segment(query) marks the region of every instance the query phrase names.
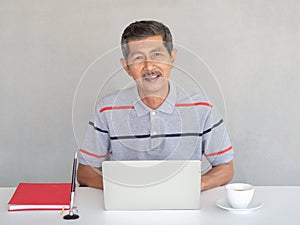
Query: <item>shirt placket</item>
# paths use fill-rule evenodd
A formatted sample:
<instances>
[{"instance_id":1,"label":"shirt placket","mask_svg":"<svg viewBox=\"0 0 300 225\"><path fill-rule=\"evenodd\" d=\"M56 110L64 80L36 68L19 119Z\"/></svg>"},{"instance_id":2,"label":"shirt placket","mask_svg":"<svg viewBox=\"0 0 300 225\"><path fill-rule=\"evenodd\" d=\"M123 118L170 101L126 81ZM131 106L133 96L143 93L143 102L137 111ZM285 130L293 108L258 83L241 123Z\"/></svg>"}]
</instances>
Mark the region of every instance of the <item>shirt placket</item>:
<instances>
[{"instance_id":1,"label":"shirt placket","mask_svg":"<svg viewBox=\"0 0 300 225\"><path fill-rule=\"evenodd\" d=\"M161 122L158 113L158 111L153 110L151 111L150 112L150 136L151 154L158 155L160 150L159 148L162 140L162 138L158 136L162 134L161 127Z\"/></svg>"}]
</instances>

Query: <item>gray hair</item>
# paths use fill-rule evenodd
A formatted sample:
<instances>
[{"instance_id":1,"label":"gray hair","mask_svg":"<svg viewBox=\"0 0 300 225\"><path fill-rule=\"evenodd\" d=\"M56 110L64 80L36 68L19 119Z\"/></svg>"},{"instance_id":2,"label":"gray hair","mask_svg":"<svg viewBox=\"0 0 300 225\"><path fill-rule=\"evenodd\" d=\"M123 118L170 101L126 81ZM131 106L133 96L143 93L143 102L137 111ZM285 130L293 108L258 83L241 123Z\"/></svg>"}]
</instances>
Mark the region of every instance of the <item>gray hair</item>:
<instances>
[{"instance_id":1,"label":"gray hair","mask_svg":"<svg viewBox=\"0 0 300 225\"><path fill-rule=\"evenodd\" d=\"M130 52L129 51L128 42L130 41L143 39L152 36L161 35L163 39L165 47L166 47L170 55L173 49L172 35L168 27L161 23L156 21L150 20L145 20L141 21L137 21L132 23L126 27L122 35L121 42L121 46L123 55L126 60Z\"/></svg>"}]
</instances>

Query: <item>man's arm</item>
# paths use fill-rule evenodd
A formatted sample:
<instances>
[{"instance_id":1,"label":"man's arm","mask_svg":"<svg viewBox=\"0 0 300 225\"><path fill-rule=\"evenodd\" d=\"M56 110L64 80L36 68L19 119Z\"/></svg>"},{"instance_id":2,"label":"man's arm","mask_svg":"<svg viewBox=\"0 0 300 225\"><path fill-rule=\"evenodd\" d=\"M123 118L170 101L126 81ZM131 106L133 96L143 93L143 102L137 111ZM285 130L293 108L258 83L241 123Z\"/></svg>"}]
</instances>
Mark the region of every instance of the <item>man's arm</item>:
<instances>
[{"instance_id":1,"label":"man's arm","mask_svg":"<svg viewBox=\"0 0 300 225\"><path fill-rule=\"evenodd\" d=\"M202 191L206 190L223 185L227 183L232 179L234 173L233 164L233 160L228 163L219 165L214 167L201 177L201 189ZM100 189L103 189L103 178L101 174L101 171L93 167L85 165L79 163L78 168L77 175L77 179L79 183L79 184Z\"/></svg>"},{"instance_id":2,"label":"man's arm","mask_svg":"<svg viewBox=\"0 0 300 225\"><path fill-rule=\"evenodd\" d=\"M100 170L90 166L84 165L79 163L77 173L77 179L79 183L79 184L95 188L102 189L103 189L103 178Z\"/></svg>"},{"instance_id":3,"label":"man's arm","mask_svg":"<svg viewBox=\"0 0 300 225\"><path fill-rule=\"evenodd\" d=\"M206 190L223 185L227 183L232 179L234 174L233 161L230 161L230 162L216 166L214 167L201 177L201 189L202 191Z\"/></svg>"}]
</instances>

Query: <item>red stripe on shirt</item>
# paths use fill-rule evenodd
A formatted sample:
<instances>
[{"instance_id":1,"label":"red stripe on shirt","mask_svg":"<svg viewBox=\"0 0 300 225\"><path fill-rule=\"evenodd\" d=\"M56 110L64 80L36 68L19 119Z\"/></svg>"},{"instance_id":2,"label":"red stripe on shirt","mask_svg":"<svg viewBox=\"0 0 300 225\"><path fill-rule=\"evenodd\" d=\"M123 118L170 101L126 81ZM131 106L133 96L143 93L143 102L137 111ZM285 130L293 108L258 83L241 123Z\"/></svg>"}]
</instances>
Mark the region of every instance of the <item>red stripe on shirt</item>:
<instances>
[{"instance_id":1,"label":"red stripe on shirt","mask_svg":"<svg viewBox=\"0 0 300 225\"><path fill-rule=\"evenodd\" d=\"M87 151L82 149L80 149L80 153L81 152L87 155L97 158L106 158L106 156L110 153L108 153L104 155L98 155Z\"/></svg>"},{"instance_id":2,"label":"red stripe on shirt","mask_svg":"<svg viewBox=\"0 0 300 225\"><path fill-rule=\"evenodd\" d=\"M227 148L218 152L212 153L205 155L207 157L215 156L218 155L223 154L231 150L232 150L232 146L231 146Z\"/></svg>"},{"instance_id":3,"label":"red stripe on shirt","mask_svg":"<svg viewBox=\"0 0 300 225\"><path fill-rule=\"evenodd\" d=\"M105 107L100 109L99 112L101 113L108 110L115 110L130 109L134 109L134 106L108 106L110 107Z\"/></svg>"},{"instance_id":4,"label":"red stripe on shirt","mask_svg":"<svg viewBox=\"0 0 300 225\"><path fill-rule=\"evenodd\" d=\"M202 106L206 106L212 108L212 105L210 103L206 102L196 102L194 103L189 103L175 104L175 107L184 107L197 106L201 105Z\"/></svg>"}]
</instances>

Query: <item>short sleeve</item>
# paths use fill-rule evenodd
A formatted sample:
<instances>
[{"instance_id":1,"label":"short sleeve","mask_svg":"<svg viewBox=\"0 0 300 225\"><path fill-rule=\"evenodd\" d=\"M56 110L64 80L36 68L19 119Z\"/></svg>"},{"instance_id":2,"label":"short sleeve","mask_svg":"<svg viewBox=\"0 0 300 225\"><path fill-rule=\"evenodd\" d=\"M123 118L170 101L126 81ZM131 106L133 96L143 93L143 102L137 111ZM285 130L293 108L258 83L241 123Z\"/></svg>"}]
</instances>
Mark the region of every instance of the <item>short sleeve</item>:
<instances>
[{"instance_id":1,"label":"short sleeve","mask_svg":"<svg viewBox=\"0 0 300 225\"><path fill-rule=\"evenodd\" d=\"M224 121L214 106L213 106L209 112L207 118L205 122L202 143L202 152L206 157L212 166L215 166L229 162L233 159L233 148L230 141L226 128Z\"/></svg>"},{"instance_id":2,"label":"short sleeve","mask_svg":"<svg viewBox=\"0 0 300 225\"><path fill-rule=\"evenodd\" d=\"M99 111L97 106L93 119L89 121L86 133L80 149L78 159L79 163L97 168L101 167L103 161L107 158L109 153L110 143L108 127L103 116Z\"/></svg>"}]
</instances>

